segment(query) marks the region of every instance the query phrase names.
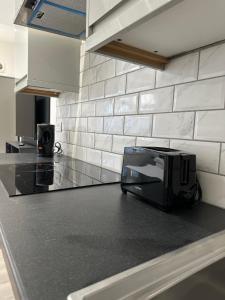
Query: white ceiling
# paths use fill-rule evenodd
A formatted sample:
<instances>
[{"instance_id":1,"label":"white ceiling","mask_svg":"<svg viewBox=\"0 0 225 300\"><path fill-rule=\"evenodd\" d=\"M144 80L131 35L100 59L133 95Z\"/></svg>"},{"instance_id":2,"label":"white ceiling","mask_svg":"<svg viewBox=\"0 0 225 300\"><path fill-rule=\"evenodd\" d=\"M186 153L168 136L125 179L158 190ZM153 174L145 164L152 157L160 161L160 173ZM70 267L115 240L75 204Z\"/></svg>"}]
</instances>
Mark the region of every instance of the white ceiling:
<instances>
[{"instance_id":1,"label":"white ceiling","mask_svg":"<svg viewBox=\"0 0 225 300\"><path fill-rule=\"evenodd\" d=\"M14 24L13 26L15 11L15 0L0 0L0 42L13 42L14 40Z\"/></svg>"}]
</instances>

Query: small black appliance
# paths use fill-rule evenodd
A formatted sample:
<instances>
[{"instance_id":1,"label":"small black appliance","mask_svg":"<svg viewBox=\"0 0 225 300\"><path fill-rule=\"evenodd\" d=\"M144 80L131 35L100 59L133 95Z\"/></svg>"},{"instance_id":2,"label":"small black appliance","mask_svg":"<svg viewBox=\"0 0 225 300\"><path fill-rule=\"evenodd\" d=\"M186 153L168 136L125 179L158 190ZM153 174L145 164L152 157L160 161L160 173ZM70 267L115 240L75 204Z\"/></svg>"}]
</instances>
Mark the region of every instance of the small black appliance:
<instances>
[{"instance_id":1,"label":"small black appliance","mask_svg":"<svg viewBox=\"0 0 225 300\"><path fill-rule=\"evenodd\" d=\"M37 124L37 152L39 156L53 157L54 153L55 133L55 127L54 125L46 124Z\"/></svg>"},{"instance_id":2,"label":"small black appliance","mask_svg":"<svg viewBox=\"0 0 225 300\"><path fill-rule=\"evenodd\" d=\"M189 154L175 149L155 147L126 147L125 146L121 179L121 188L124 193L130 192L145 199L152 204L162 209L167 211L176 206L185 205L192 205L201 198L201 189L197 178L196 167L196 156L193 154Z\"/></svg>"}]
</instances>

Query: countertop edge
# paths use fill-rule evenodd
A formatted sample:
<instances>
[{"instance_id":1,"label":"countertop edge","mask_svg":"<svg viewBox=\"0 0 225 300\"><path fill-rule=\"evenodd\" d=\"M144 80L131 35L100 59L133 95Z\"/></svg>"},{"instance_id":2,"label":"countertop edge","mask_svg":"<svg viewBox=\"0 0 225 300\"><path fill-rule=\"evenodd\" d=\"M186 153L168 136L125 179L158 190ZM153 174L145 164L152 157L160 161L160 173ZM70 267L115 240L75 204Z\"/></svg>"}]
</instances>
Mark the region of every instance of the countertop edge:
<instances>
[{"instance_id":1,"label":"countertop edge","mask_svg":"<svg viewBox=\"0 0 225 300\"><path fill-rule=\"evenodd\" d=\"M110 297L107 294L107 289L112 290L114 287L114 292L119 293L119 298L134 299L133 297L139 297L136 299L151 299L162 292L201 270L210 265L225 257L225 229L219 232L183 247L155 258L147 262L134 267L82 289L68 295L67 300L84 300L93 296L95 300L97 294L100 300ZM149 279L151 271L154 278L153 283L149 283ZM135 282L138 275L139 281ZM123 284L123 291L121 288L121 284Z\"/></svg>"},{"instance_id":2,"label":"countertop edge","mask_svg":"<svg viewBox=\"0 0 225 300\"><path fill-rule=\"evenodd\" d=\"M0 226L0 233L2 249L4 259L9 276L13 291L15 298L19 300L28 300L28 298L26 294L25 289L23 285L13 257L11 253L10 248L6 239L2 225L1 223Z\"/></svg>"}]
</instances>

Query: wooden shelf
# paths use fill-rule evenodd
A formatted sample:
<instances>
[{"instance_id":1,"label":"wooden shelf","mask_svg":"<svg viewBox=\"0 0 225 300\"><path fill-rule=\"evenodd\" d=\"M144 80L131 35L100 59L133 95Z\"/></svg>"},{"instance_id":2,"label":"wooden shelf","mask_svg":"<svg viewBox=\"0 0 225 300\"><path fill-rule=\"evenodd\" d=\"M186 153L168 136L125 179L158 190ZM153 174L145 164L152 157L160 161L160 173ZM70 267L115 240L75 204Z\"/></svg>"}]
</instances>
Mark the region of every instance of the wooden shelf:
<instances>
[{"instance_id":1,"label":"wooden shelf","mask_svg":"<svg viewBox=\"0 0 225 300\"><path fill-rule=\"evenodd\" d=\"M139 64L145 65L156 69L160 69L162 70L164 69L166 64L168 64L169 60L169 59L163 56L154 53L139 49L135 47L130 46L117 41L113 41L105 45L97 50L99 53L121 59Z\"/></svg>"},{"instance_id":2,"label":"wooden shelf","mask_svg":"<svg viewBox=\"0 0 225 300\"><path fill-rule=\"evenodd\" d=\"M56 91L44 90L39 89L30 87L26 87L19 91L22 93L31 94L41 96L55 97L59 97L60 93L61 92Z\"/></svg>"}]
</instances>

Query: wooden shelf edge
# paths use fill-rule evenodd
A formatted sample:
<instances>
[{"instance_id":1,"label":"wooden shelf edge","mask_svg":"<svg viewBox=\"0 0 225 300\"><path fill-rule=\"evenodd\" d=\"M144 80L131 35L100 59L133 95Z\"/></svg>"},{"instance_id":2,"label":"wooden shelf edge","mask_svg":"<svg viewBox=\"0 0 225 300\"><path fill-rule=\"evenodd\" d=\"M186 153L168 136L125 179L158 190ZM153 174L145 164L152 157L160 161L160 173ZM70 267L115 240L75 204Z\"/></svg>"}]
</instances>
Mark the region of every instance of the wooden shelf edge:
<instances>
[{"instance_id":1,"label":"wooden shelf edge","mask_svg":"<svg viewBox=\"0 0 225 300\"><path fill-rule=\"evenodd\" d=\"M29 94L40 96L55 97L59 98L60 92L56 91L37 89L33 87L26 87L21 90L18 92Z\"/></svg>"},{"instance_id":2,"label":"wooden shelf edge","mask_svg":"<svg viewBox=\"0 0 225 300\"><path fill-rule=\"evenodd\" d=\"M115 41L114 41L105 45L97 50L97 52L106 55L113 56L113 57L121 59L139 64L145 65L156 69L164 70L167 63L168 64L170 60L170 59L160 55L144 50Z\"/></svg>"}]
</instances>

